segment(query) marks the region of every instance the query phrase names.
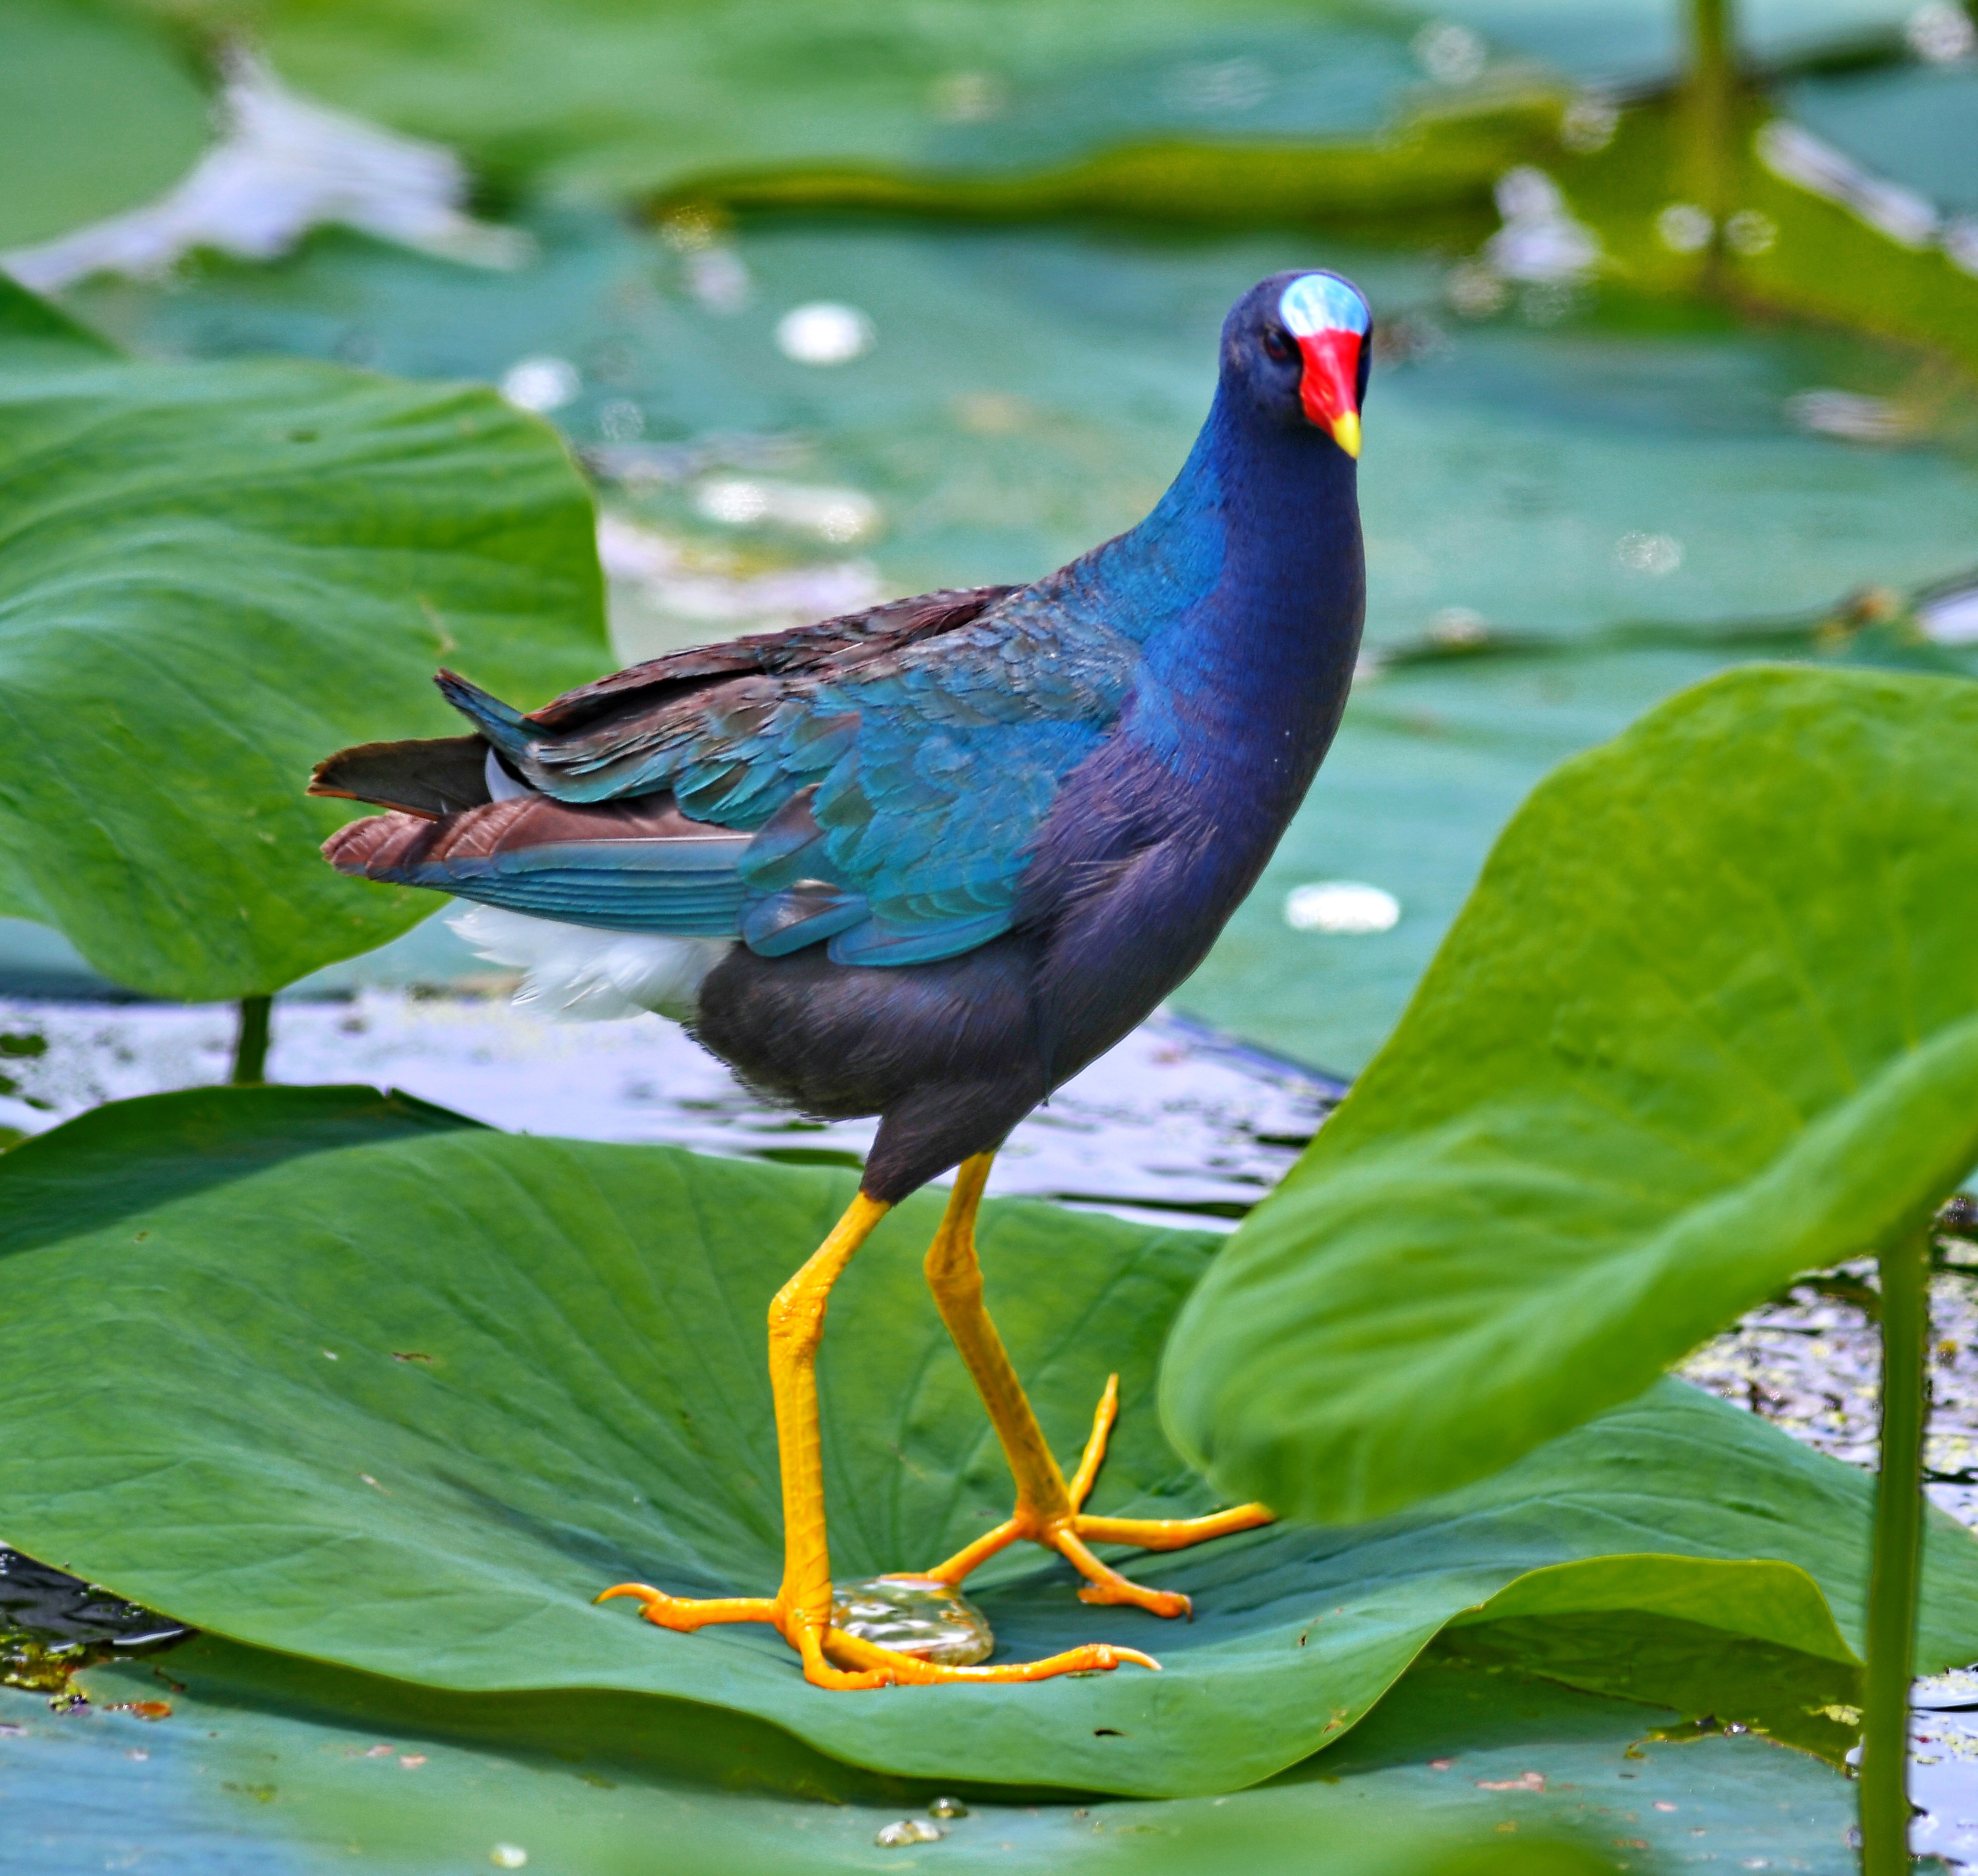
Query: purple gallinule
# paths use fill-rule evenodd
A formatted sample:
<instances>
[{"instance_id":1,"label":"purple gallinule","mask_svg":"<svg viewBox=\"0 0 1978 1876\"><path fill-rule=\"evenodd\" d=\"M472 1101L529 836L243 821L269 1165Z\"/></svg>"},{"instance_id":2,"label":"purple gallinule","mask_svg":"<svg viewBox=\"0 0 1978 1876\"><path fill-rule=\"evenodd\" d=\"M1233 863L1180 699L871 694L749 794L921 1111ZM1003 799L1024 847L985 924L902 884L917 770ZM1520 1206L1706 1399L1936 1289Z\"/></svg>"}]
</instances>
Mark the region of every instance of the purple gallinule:
<instances>
[{"instance_id":1,"label":"purple gallinule","mask_svg":"<svg viewBox=\"0 0 1978 1876\"><path fill-rule=\"evenodd\" d=\"M1130 1520L1083 1512L1115 1409L1110 1385L1079 1468L1063 1477L984 1306L973 1223L992 1156L1015 1121L1145 1018L1196 966L1260 874L1327 751L1346 700L1364 610L1356 477L1371 315L1358 290L1330 272L1276 275L1242 296L1225 322L1215 401L1179 477L1143 523L1030 586L945 591L798 629L673 654L615 674L524 715L445 672L439 685L473 728L462 738L362 745L322 763L311 788L390 809L342 828L324 851L346 874L432 888L478 903L475 936L534 972L549 1001L665 1009L754 1087L815 1116L881 1118L858 1195L824 1244L772 1301L769 1329L786 1532L784 1578L776 1595L693 1601L630 1584L650 1620L674 1630L734 1620L775 1623L818 1685L1037 1679L1148 1656L1097 1643L1029 1664L940 1667L833 1628L814 1366L830 1286L888 1207L940 1173L961 1168L926 1268L939 1310L980 1389L1017 1482L1012 1518L925 1575L950 1584L1020 1537L1054 1547L1086 1577L1085 1600L1184 1614L1186 1598L1135 1584L1092 1554L1093 1541L1171 1550L1268 1521L1260 1505L1186 1520Z\"/></svg>"}]
</instances>

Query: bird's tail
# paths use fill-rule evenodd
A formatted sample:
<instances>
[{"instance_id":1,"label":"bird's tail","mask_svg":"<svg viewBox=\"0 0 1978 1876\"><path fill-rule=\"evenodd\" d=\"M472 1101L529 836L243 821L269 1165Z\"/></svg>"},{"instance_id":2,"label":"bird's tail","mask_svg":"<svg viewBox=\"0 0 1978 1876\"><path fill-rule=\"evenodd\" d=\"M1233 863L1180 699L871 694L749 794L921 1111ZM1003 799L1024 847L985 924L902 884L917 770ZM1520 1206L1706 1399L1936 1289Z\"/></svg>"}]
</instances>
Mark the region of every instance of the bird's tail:
<instances>
[{"instance_id":1,"label":"bird's tail","mask_svg":"<svg viewBox=\"0 0 1978 1876\"><path fill-rule=\"evenodd\" d=\"M519 762L529 755L534 738L522 714L456 674L443 669L436 674L435 682L448 702L465 715L489 743L511 759Z\"/></svg>"}]
</instances>

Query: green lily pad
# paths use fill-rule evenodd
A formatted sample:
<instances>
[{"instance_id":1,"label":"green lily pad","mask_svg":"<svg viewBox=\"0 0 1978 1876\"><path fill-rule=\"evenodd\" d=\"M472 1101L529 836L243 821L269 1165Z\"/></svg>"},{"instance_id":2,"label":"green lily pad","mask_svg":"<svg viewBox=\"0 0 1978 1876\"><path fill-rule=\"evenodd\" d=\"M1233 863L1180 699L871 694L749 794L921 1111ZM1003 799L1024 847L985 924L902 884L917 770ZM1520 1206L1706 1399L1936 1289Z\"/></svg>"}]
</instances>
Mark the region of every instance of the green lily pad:
<instances>
[{"instance_id":1,"label":"green lily pad","mask_svg":"<svg viewBox=\"0 0 1978 1876\"><path fill-rule=\"evenodd\" d=\"M696 1594L772 1589L780 1570L780 1518L764 1345L766 1300L849 1198L849 1173L715 1161L670 1150L508 1137L366 1090L198 1091L102 1108L0 1158L0 1234L10 1304L0 1341L12 1432L0 1467L9 1537L32 1554L215 1633L369 1673L454 1691L607 1689L724 1706L769 1721L836 1758L905 1775L1164 1795L1231 1789L1292 1763L1347 1732L1444 1624L1462 1615L1635 1611L1778 1646L1816 1693L1854 1664L1869 1482L1748 1417L1672 1382L1462 1495L1358 1531L1269 1529L1133 1564L1145 1579L1196 1598L1192 1623L1081 1604L1068 1568L1031 1549L1007 1554L971 1584L1009 1659L1106 1637L1156 1650L1166 1666L1044 1684L830 1693L812 1688L772 1632L743 1625L678 1637L590 1598L627 1577ZM837 1290L821 1369L834 1567L842 1578L926 1564L1004 1514L1010 1484L972 1392L925 1296L918 1266L941 1201L922 1194L888 1220ZM1057 1448L1075 1450L1109 1369L1122 1375L1123 1421L1094 1503L1119 1514L1186 1514L1210 1501L1163 1444L1150 1407L1157 1351L1216 1240L1011 1202L985 1213L984 1260L1003 1330ZM1933 1561L1922 1655L1937 1663L1978 1654L1978 1563L1947 1548Z\"/></svg>"},{"instance_id":2,"label":"green lily pad","mask_svg":"<svg viewBox=\"0 0 1978 1876\"><path fill-rule=\"evenodd\" d=\"M8 363L17 368L30 361L76 364L116 356L114 346L68 313L0 274L0 342Z\"/></svg>"},{"instance_id":3,"label":"green lily pad","mask_svg":"<svg viewBox=\"0 0 1978 1876\"><path fill-rule=\"evenodd\" d=\"M0 912L57 926L105 976L154 995L199 999L271 992L313 969L385 942L432 910L432 897L342 880L314 850L346 814L301 794L313 762L339 745L386 736L444 734L457 722L428 682L436 663L452 662L507 694L540 699L594 675L608 662L588 494L554 432L479 388L412 386L339 367L280 362L180 366L129 362L93 348L32 297L0 282Z\"/></svg>"},{"instance_id":4,"label":"green lily pad","mask_svg":"<svg viewBox=\"0 0 1978 1876\"><path fill-rule=\"evenodd\" d=\"M0 66L0 170L8 183L0 197L0 250L38 243L142 203L170 187L194 166L210 131L205 87L183 46L141 7L103 0L8 0Z\"/></svg>"},{"instance_id":5,"label":"green lily pad","mask_svg":"<svg viewBox=\"0 0 1978 1876\"><path fill-rule=\"evenodd\" d=\"M1182 1313L1168 1356L1163 1399L1170 1426L1224 1485L1315 1518L1374 1517L1484 1475L1621 1400L1798 1273L1870 1250L1920 1223L1978 1159L1978 874L1970 863L1978 799L1978 689L1962 679L1755 667L1722 675L1658 707L1620 738L1567 763L1539 788L1506 831L1394 1036L1277 1194L1249 1219ZM1978 1562L1978 1548L1944 1526L1939 1542Z\"/></svg>"}]
</instances>

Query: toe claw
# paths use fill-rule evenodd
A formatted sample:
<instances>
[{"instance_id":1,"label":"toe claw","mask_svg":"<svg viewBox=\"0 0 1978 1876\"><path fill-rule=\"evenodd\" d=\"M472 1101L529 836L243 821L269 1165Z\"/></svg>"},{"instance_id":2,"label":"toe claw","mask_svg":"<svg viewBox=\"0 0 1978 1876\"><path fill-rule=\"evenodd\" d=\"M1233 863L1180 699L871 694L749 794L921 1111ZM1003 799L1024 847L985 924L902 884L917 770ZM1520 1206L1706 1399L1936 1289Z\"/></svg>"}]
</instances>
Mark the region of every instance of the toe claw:
<instances>
[{"instance_id":1,"label":"toe claw","mask_svg":"<svg viewBox=\"0 0 1978 1876\"><path fill-rule=\"evenodd\" d=\"M643 1619L665 1628L690 1629L700 1624L686 1618L692 1604L645 1584L627 1583L613 1586L594 1597L593 1607L619 1597L632 1597L639 1603L638 1613Z\"/></svg>"},{"instance_id":2,"label":"toe claw","mask_svg":"<svg viewBox=\"0 0 1978 1876\"><path fill-rule=\"evenodd\" d=\"M987 1665L944 1666L925 1662L834 1629L825 1639L824 1646L834 1660L849 1668L863 1667L884 1673L887 1679L901 1685L934 1685L959 1683L997 1683L1035 1682L1063 1676L1110 1671L1127 1661L1159 1672L1159 1663L1140 1650L1109 1644L1089 1643L1035 1662Z\"/></svg>"},{"instance_id":3,"label":"toe claw","mask_svg":"<svg viewBox=\"0 0 1978 1876\"><path fill-rule=\"evenodd\" d=\"M634 1582L624 1582L608 1587L593 1598L593 1607L614 1599L624 1597L634 1597L643 1602L655 1600L665 1600L664 1593L644 1584Z\"/></svg>"}]
</instances>

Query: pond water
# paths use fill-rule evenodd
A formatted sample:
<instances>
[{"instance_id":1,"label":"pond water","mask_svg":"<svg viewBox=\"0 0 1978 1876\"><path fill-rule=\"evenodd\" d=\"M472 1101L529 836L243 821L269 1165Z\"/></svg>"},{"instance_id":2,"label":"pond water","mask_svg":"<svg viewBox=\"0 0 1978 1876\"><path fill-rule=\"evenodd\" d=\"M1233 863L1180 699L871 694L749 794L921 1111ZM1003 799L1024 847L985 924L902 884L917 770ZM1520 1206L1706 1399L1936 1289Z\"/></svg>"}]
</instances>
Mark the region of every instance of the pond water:
<instances>
[{"instance_id":1,"label":"pond water","mask_svg":"<svg viewBox=\"0 0 1978 1876\"><path fill-rule=\"evenodd\" d=\"M655 1016L592 1025L551 1022L509 1006L505 993L458 997L371 987L349 1000L295 999L277 1007L268 1072L278 1082L389 1085L511 1131L680 1145L696 1151L799 1164L858 1165L871 1145L875 1122L815 1123L766 1106L672 1023ZM1345 1090L1338 1080L1163 1012L1068 1084L1017 1128L997 1161L993 1191L1102 1207L1155 1221L1229 1227L1280 1177ZM36 1132L104 1101L223 1081L228 1071L236 1018L231 1008L0 999L1 1126Z\"/></svg>"},{"instance_id":2,"label":"pond water","mask_svg":"<svg viewBox=\"0 0 1978 1876\"><path fill-rule=\"evenodd\" d=\"M1497 45L1536 58L1587 84L1637 84L1666 79L1683 58L1682 13L1659 0L1455 0L1437 9L1443 16L1464 23ZM1741 0L1735 10L1738 41L1748 54L1769 61L1787 60L1860 36L1902 28L1916 10L1910 0Z\"/></svg>"}]
</instances>

